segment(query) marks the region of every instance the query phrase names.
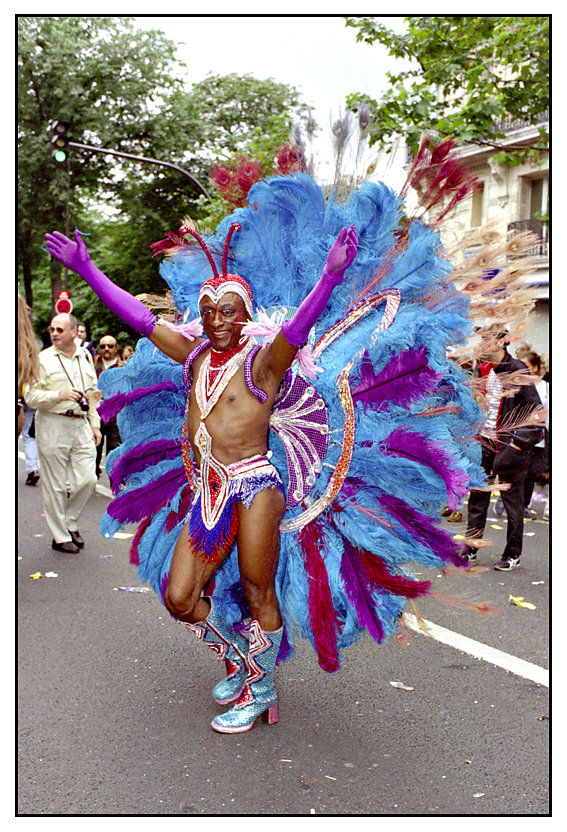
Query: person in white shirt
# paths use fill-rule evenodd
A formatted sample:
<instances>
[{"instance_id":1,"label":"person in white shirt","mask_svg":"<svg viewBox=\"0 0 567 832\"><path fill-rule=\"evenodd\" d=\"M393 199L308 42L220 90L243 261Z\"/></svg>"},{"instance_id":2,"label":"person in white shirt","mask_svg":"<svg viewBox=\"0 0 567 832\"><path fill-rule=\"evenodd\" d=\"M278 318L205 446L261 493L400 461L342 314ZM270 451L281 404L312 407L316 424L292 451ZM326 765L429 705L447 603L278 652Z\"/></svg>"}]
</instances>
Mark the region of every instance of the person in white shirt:
<instances>
[{"instance_id":1,"label":"person in white shirt","mask_svg":"<svg viewBox=\"0 0 567 832\"><path fill-rule=\"evenodd\" d=\"M54 317L49 328L52 346L42 351L39 357L39 379L25 391L25 398L28 405L36 410L36 437L42 480L44 514L53 538L52 549L65 553L77 553L85 544L78 528L79 518L96 484L95 464L96 446L101 442L100 418L97 412L97 375L84 350L74 342L77 335L77 322L73 315L61 314Z\"/></svg>"}]
</instances>

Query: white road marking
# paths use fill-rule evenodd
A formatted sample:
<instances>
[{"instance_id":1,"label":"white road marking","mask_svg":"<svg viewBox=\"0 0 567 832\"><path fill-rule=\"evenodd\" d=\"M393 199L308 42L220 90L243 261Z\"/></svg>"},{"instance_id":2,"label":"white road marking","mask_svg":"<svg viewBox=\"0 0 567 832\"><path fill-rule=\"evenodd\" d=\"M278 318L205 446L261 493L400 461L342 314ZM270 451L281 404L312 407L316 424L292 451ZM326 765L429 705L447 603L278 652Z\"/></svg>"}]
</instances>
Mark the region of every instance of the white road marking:
<instances>
[{"instance_id":1,"label":"white road marking","mask_svg":"<svg viewBox=\"0 0 567 832\"><path fill-rule=\"evenodd\" d=\"M102 495L106 497L111 498L114 496L111 490L103 485L97 484L96 487L96 491Z\"/></svg>"},{"instance_id":2,"label":"white road marking","mask_svg":"<svg viewBox=\"0 0 567 832\"><path fill-rule=\"evenodd\" d=\"M539 666L449 630L430 621L424 620L428 633L424 633L415 616L409 613L404 613L404 620L409 628L423 635L428 635L438 641L470 655L500 667L522 677L548 687L549 683L549 671Z\"/></svg>"}]
</instances>

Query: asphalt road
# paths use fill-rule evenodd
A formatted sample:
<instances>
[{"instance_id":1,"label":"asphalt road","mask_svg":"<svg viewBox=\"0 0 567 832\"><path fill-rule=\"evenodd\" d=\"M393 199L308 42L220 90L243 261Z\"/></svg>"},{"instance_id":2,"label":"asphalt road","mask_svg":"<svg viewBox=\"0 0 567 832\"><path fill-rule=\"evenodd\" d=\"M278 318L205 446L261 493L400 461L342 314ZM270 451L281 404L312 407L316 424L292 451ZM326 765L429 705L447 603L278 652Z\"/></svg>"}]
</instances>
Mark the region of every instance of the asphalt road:
<instances>
[{"instance_id":1,"label":"asphalt road","mask_svg":"<svg viewBox=\"0 0 567 832\"><path fill-rule=\"evenodd\" d=\"M496 546L481 550L479 569L470 575L428 573L437 593L490 603L500 611L490 618L432 597L418 604L423 619L525 662L512 670L420 633L408 631L408 647L393 640L380 647L367 637L345 652L341 672L330 676L319 669L311 645L300 640L294 659L277 670L280 722L270 727L259 721L247 734L228 736L211 731L210 722L219 709L209 694L223 668L216 658L170 617L152 592L127 592L116 587L142 587L128 561L129 539L109 541L100 536L97 525L108 500L104 493L92 498L83 515L81 530L88 544L78 556L54 553L41 508L41 487L26 487L24 467L19 461L18 632L18 747L19 755L17 812L20 816L57 815L92 816L227 815L544 816L549 814L548 742L549 712L547 685L519 672L523 667L548 668L548 525L539 518L526 522L521 568L506 575L490 568L500 555L505 523L493 515L488 530ZM536 606L532 609L509 602L510 595ZM458 535L465 524L446 524Z\"/></svg>"}]
</instances>

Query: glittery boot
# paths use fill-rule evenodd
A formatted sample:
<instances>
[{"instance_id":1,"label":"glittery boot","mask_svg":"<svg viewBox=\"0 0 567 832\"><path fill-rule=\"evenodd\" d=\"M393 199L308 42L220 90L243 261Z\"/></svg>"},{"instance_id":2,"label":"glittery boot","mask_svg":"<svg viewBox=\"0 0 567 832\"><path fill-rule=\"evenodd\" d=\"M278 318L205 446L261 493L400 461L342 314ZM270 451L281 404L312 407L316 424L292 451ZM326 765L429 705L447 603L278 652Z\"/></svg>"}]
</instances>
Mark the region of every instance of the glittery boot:
<instances>
[{"instance_id":1,"label":"glittery boot","mask_svg":"<svg viewBox=\"0 0 567 832\"><path fill-rule=\"evenodd\" d=\"M258 716L262 716L270 725L278 721L277 697L274 685L274 671L283 633L283 628L273 632L264 632L255 619L250 625L250 647L248 657L249 670L244 689L235 704L229 711L214 718L211 725L214 730L223 733L238 733L250 730Z\"/></svg>"},{"instance_id":2,"label":"glittery boot","mask_svg":"<svg viewBox=\"0 0 567 832\"><path fill-rule=\"evenodd\" d=\"M222 620L214 610L212 598L208 598L211 608L208 616L204 621L195 623L184 622L185 626L224 660L227 674L213 689L213 697L218 704L227 704L237 699L243 690L247 676L248 668L246 657L249 649L248 639L237 633Z\"/></svg>"}]
</instances>

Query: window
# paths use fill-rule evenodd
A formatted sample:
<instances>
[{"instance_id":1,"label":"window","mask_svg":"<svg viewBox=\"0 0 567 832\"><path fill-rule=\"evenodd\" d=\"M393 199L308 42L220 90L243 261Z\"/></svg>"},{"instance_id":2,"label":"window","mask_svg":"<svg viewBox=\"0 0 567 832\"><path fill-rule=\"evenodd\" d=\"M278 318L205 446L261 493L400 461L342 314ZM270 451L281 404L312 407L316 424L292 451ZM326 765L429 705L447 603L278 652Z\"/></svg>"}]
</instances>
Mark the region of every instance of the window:
<instances>
[{"instance_id":1,"label":"window","mask_svg":"<svg viewBox=\"0 0 567 832\"><path fill-rule=\"evenodd\" d=\"M479 188L473 193L471 208L471 227L476 228L481 226L483 221L484 187L484 183L480 183Z\"/></svg>"}]
</instances>

